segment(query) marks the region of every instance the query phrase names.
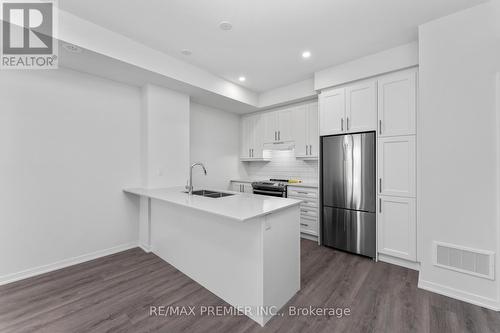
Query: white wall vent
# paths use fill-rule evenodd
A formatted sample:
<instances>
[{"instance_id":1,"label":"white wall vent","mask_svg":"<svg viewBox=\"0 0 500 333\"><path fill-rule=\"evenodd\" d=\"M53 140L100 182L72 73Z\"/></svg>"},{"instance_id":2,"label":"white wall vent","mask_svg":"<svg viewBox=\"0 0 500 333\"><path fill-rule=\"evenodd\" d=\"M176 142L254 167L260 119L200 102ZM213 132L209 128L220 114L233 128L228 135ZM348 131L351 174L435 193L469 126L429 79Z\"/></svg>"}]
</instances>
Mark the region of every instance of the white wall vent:
<instances>
[{"instance_id":1,"label":"white wall vent","mask_svg":"<svg viewBox=\"0 0 500 333\"><path fill-rule=\"evenodd\" d=\"M469 248L456 245L439 242L434 242L433 259L434 265L444 268L476 276L493 280L494 278L494 252L490 251Z\"/></svg>"}]
</instances>

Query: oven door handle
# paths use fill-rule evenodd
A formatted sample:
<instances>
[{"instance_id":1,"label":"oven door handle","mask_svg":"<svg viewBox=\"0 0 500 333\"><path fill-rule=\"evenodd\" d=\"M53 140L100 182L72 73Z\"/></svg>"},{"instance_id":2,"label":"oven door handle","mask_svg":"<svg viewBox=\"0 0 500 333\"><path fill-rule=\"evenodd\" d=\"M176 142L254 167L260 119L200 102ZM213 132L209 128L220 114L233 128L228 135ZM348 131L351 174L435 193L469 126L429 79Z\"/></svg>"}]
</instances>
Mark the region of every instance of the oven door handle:
<instances>
[{"instance_id":1,"label":"oven door handle","mask_svg":"<svg viewBox=\"0 0 500 333\"><path fill-rule=\"evenodd\" d=\"M276 191L270 191L257 189L253 189L253 193L256 194L273 195L283 197L284 192Z\"/></svg>"}]
</instances>

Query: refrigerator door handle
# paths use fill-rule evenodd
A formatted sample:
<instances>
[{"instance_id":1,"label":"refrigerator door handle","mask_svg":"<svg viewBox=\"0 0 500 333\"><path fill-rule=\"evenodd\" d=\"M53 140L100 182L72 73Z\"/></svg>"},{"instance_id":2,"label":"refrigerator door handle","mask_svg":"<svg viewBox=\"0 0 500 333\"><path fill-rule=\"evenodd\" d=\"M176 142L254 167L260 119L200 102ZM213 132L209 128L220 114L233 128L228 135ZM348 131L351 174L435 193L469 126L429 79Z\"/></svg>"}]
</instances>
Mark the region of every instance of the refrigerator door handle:
<instances>
[{"instance_id":1,"label":"refrigerator door handle","mask_svg":"<svg viewBox=\"0 0 500 333\"><path fill-rule=\"evenodd\" d=\"M379 178L379 193L382 193L382 178Z\"/></svg>"},{"instance_id":2,"label":"refrigerator door handle","mask_svg":"<svg viewBox=\"0 0 500 333\"><path fill-rule=\"evenodd\" d=\"M380 197L379 200L379 213L382 213L382 201Z\"/></svg>"}]
</instances>

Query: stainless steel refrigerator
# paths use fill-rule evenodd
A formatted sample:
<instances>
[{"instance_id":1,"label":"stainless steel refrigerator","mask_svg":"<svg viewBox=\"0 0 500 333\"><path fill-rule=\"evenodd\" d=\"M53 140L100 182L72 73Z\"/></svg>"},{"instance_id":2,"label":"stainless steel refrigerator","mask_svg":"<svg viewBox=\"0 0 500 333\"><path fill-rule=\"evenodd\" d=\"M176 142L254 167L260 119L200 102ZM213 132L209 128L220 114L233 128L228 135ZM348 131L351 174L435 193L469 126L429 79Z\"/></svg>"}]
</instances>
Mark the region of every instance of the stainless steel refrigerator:
<instances>
[{"instance_id":1,"label":"stainless steel refrigerator","mask_svg":"<svg viewBox=\"0 0 500 333\"><path fill-rule=\"evenodd\" d=\"M322 230L321 238L323 245L375 258L376 252L376 208L375 133L370 131L365 133L327 136L321 138L321 208L322 214L321 218Z\"/></svg>"}]
</instances>

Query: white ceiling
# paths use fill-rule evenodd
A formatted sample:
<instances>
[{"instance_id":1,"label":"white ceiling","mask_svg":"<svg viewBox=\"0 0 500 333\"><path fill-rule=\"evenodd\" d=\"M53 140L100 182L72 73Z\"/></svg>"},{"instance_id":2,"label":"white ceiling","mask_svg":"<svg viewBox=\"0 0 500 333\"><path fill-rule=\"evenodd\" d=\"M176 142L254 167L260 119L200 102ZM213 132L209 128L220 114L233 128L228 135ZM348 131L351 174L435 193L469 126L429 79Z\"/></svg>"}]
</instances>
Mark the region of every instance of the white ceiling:
<instances>
[{"instance_id":1,"label":"white ceiling","mask_svg":"<svg viewBox=\"0 0 500 333\"><path fill-rule=\"evenodd\" d=\"M62 0L58 2L62 9L173 56L182 59L236 83L239 76L244 75L248 79L242 85L257 92L261 92L308 78L315 71L416 40L418 25L431 20L487 1L483 0L104 0ZM232 31L221 31L217 25L224 20L230 21L233 25ZM306 49L312 52L311 59L303 60L300 53ZM179 52L183 49L190 49L193 55L185 56Z\"/></svg>"}]
</instances>

